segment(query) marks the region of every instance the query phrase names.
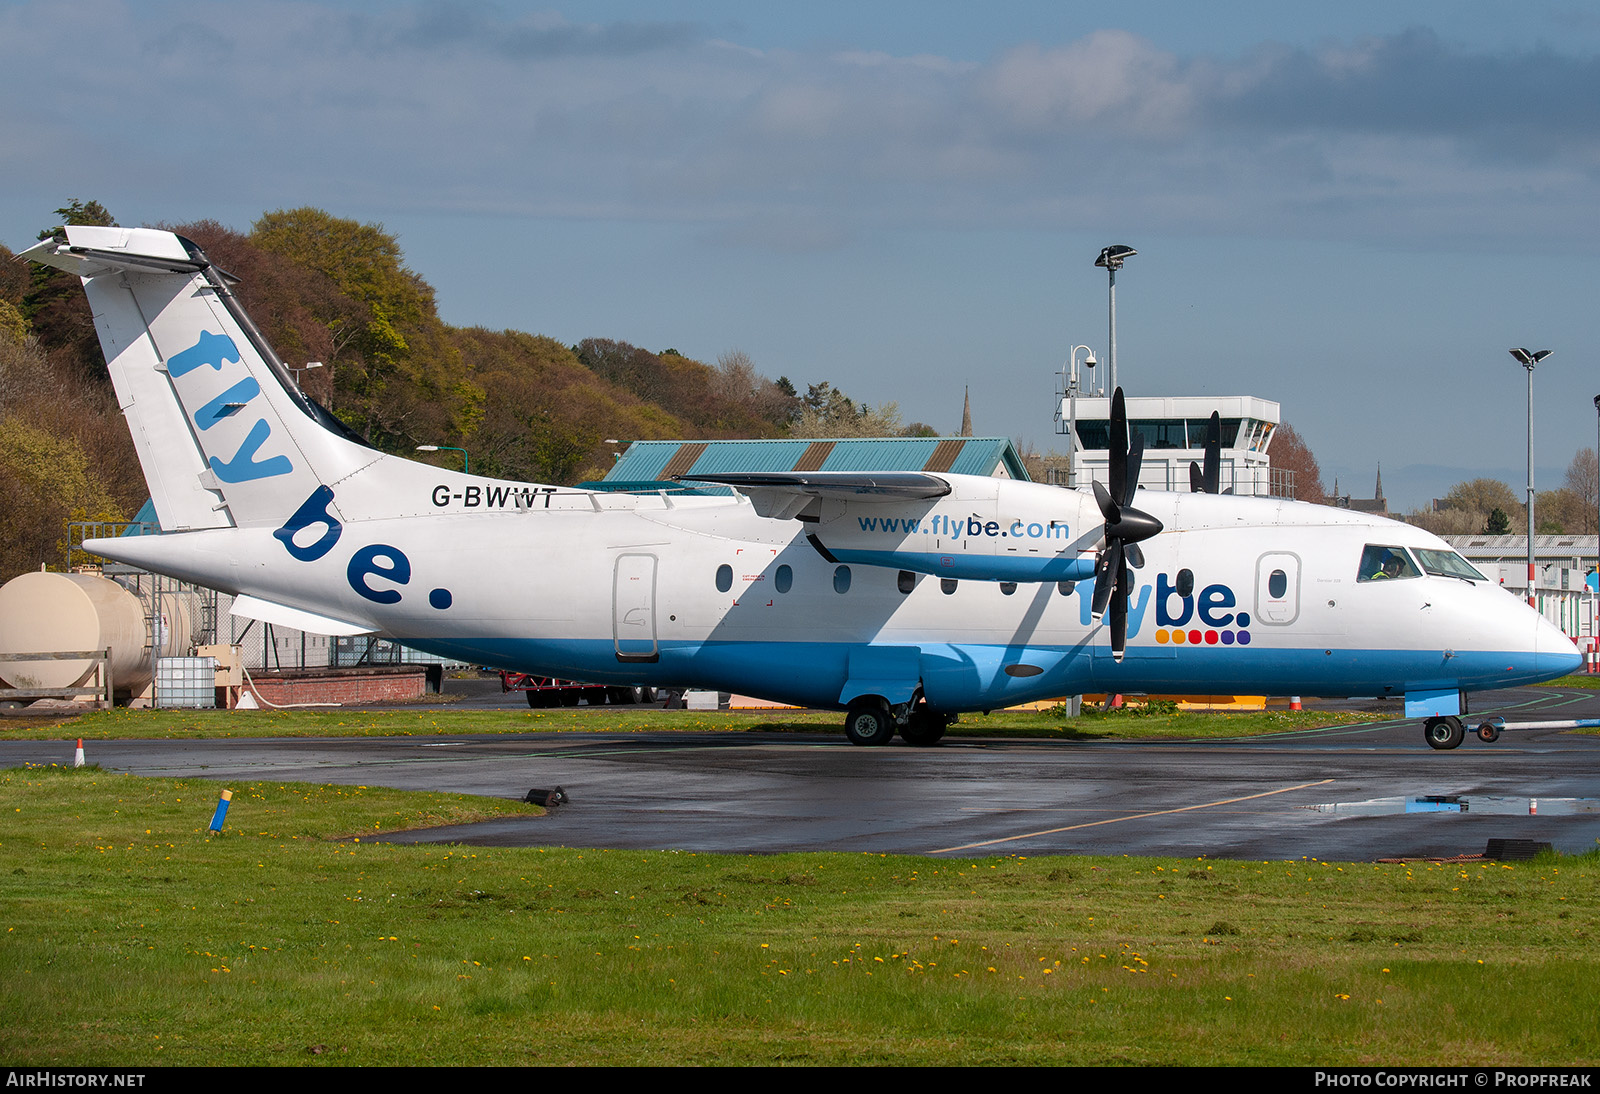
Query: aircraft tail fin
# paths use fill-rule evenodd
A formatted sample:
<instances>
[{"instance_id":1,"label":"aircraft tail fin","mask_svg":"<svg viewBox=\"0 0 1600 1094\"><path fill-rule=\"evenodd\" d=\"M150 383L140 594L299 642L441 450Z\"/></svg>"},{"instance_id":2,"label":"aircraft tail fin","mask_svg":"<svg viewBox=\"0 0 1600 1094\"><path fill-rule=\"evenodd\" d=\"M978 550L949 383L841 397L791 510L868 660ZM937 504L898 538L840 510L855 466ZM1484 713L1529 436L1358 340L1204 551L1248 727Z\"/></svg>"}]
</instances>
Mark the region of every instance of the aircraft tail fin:
<instances>
[{"instance_id":1,"label":"aircraft tail fin","mask_svg":"<svg viewBox=\"0 0 1600 1094\"><path fill-rule=\"evenodd\" d=\"M120 406L126 416L161 525L166 531L280 523L320 489L387 458L370 448L300 390L231 291L230 280L193 242L161 230L70 225L23 253L23 257L77 274L83 281Z\"/></svg>"}]
</instances>

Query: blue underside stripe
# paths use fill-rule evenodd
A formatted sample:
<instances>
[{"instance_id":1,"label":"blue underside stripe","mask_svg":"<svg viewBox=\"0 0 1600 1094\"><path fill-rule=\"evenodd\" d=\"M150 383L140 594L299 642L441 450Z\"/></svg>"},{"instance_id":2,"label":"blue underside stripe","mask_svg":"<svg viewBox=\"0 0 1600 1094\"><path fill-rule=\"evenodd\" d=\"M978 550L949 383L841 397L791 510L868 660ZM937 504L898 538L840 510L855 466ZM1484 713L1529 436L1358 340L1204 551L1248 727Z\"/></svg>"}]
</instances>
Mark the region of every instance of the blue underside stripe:
<instances>
[{"instance_id":1,"label":"blue underside stripe","mask_svg":"<svg viewBox=\"0 0 1600 1094\"><path fill-rule=\"evenodd\" d=\"M918 658L898 658L908 675L915 663L929 704L951 711L985 710L1044 698L1088 692L1361 696L1509 687L1553 678L1579 668L1580 655L1460 652L1446 662L1435 653L1397 650L1272 649L1261 646L1217 648L1130 647L1122 664L1116 664L1103 643L1069 647L1052 647L929 643L921 646ZM611 642L486 638L479 640L405 638L408 645L465 661L592 682L712 688L822 708L836 708L850 678L851 651L864 649L861 643L799 642L662 643L655 663L619 663ZM1007 665L1042 669L1035 675L1009 676ZM873 647L906 649L911 643L873 643Z\"/></svg>"}]
</instances>

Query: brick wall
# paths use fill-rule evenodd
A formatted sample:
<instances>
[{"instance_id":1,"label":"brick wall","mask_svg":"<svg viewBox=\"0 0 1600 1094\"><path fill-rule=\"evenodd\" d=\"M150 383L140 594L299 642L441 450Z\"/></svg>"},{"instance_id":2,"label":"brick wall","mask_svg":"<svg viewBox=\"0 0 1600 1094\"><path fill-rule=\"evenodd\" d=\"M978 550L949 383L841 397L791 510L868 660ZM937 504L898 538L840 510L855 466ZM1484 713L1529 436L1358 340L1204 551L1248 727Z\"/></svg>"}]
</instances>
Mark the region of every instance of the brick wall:
<instances>
[{"instance_id":1,"label":"brick wall","mask_svg":"<svg viewBox=\"0 0 1600 1094\"><path fill-rule=\"evenodd\" d=\"M427 672L424 667L403 666L394 668L372 668L285 673L251 672L256 692L262 699L275 704L312 703L336 703L344 705L396 702L421 698L425 694Z\"/></svg>"}]
</instances>

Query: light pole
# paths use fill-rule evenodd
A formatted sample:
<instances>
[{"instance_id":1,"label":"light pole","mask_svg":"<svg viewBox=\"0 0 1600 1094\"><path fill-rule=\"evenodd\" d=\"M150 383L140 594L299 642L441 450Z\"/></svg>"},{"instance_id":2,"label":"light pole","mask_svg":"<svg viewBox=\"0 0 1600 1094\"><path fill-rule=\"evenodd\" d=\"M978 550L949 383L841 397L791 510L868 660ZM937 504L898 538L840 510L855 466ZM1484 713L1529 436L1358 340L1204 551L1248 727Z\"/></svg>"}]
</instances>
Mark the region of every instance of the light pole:
<instances>
[{"instance_id":1,"label":"light pole","mask_svg":"<svg viewBox=\"0 0 1600 1094\"><path fill-rule=\"evenodd\" d=\"M1113 394L1117 387L1116 354L1116 326L1115 281L1116 273L1122 266L1126 258L1133 256L1139 252L1127 245L1111 245L1104 248L1096 260L1095 266L1108 270L1109 288L1109 328L1108 343L1109 389Z\"/></svg>"},{"instance_id":2,"label":"light pole","mask_svg":"<svg viewBox=\"0 0 1600 1094\"><path fill-rule=\"evenodd\" d=\"M1068 379L1066 384L1069 407L1069 455L1068 488L1076 488L1077 457L1079 445L1076 433L1076 400L1079 388L1078 363L1077 354L1080 349L1087 353L1083 365L1092 371L1096 364L1092 349L1085 345L1073 346L1069 359ZM1600 398L1597 398L1597 406L1600 406Z\"/></svg>"},{"instance_id":3,"label":"light pole","mask_svg":"<svg viewBox=\"0 0 1600 1094\"><path fill-rule=\"evenodd\" d=\"M464 473L470 474L469 458L466 449L450 446L426 445L420 445L414 450L424 452L433 452L444 450L461 452L463 456L464 468L463 466Z\"/></svg>"},{"instance_id":4,"label":"light pole","mask_svg":"<svg viewBox=\"0 0 1600 1094\"><path fill-rule=\"evenodd\" d=\"M1591 651L1600 652L1600 508L1597 508L1597 564L1595 572L1595 585L1592 597L1591 628ZM1596 470L1597 506L1600 506L1600 426L1597 426ZM1593 401L1597 411L1597 420L1600 420L1600 395L1596 395Z\"/></svg>"},{"instance_id":5,"label":"light pole","mask_svg":"<svg viewBox=\"0 0 1600 1094\"><path fill-rule=\"evenodd\" d=\"M1527 371L1528 396L1527 467L1527 524L1528 604L1537 608L1535 589L1535 512L1533 438L1533 371L1535 366L1550 354L1551 350L1530 351L1524 348L1512 348L1509 352Z\"/></svg>"}]
</instances>

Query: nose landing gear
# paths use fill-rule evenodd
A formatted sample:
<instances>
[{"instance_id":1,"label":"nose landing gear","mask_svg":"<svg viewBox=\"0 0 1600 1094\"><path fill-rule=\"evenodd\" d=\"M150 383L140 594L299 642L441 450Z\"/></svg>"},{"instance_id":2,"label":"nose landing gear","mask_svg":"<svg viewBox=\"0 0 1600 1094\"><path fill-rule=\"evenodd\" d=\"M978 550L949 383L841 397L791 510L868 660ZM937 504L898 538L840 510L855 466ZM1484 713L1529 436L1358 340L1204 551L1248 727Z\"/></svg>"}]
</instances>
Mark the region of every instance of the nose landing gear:
<instances>
[{"instance_id":1,"label":"nose landing gear","mask_svg":"<svg viewBox=\"0 0 1600 1094\"><path fill-rule=\"evenodd\" d=\"M1451 716L1431 717L1424 723L1424 737L1429 746L1436 750L1451 750L1456 748L1464 741L1465 729L1459 717Z\"/></svg>"}]
</instances>

